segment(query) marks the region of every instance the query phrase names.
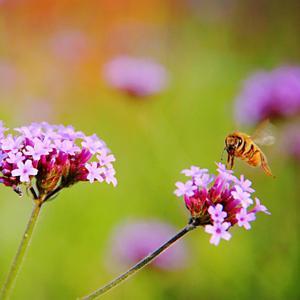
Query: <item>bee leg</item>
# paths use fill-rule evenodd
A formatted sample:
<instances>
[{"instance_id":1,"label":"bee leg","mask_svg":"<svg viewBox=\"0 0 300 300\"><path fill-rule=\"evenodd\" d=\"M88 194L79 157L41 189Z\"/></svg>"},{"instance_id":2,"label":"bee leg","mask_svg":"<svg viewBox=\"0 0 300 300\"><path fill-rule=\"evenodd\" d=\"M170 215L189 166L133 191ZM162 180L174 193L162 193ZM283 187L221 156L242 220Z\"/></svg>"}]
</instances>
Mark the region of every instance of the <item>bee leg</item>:
<instances>
[{"instance_id":1,"label":"bee leg","mask_svg":"<svg viewBox=\"0 0 300 300\"><path fill-rule=\"evenodd\" d=\"M261 159L261 166L266 174L269 176L273 176L274 177L268 164L266 156L262 153L260 153Z\"/></svg>"},{"instance_id":2,"label":"bee leg","mask_svg":"<svg viewBox=\"0 0 300 300\"><path fill-rule=\"evenodd\" d=\"M227 147L225 147L222 152L221 157L221 161L223 161L224 151L225 153L226 148Z\"/></svg>"},{"instance_id":3,"label":"bee leg","mask_svg":"<svg viewBox=\"0 0 300 300\"><path fill-rule=\"evenodd\" d=\"M227 159L227 163L226 165L227 169L232 169L234 164L234 156L229 154L228 153Z\"/></svg>"},{"instance_id":4,"label":"bee leg","mask_svg":"<svg viewBox=\"0 0 300 300\"><path fill-rule=\"evenodd\" d=\"M226 168L229 169L230 158L230 154L228 154L227 157Z\"/></svg>"},{"instance_id":5,"label":"bee leg","mask_svg":"<svg viewBox=\"0 0 300 300\"><path fill-rule=\"evenodd\" d=\"M231 156L230 169L233 169L234 163L234 156L233 155Z\"/></svg>"}]
</instances>

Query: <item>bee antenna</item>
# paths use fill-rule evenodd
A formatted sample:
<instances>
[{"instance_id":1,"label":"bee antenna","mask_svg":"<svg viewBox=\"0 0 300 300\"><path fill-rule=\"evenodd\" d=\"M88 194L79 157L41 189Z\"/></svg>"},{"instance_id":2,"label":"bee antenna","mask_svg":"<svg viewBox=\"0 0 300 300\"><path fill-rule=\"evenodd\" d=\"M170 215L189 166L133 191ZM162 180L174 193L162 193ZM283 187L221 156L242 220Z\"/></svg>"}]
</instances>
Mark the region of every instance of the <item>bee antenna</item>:
<instances>
[{"instance_id":1,"label":"bee antenna","mask_svg":"<svg viewBox=\"0 0 300 300\"><path fill-rule=\"evenodd\" d=\"M225 153L226 147L224 147L224 148L221 155L221 161L223 161L224 151Z\"/></svg>"}]
</instances>

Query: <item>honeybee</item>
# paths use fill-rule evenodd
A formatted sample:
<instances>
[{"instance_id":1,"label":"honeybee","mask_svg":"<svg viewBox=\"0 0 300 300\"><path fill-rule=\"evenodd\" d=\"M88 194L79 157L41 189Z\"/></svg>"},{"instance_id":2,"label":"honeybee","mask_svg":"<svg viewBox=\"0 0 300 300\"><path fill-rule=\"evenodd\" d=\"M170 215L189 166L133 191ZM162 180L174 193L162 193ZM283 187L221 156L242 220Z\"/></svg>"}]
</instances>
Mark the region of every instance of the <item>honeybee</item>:
<instances>
[{"instance_id":1,"label":"honeybee","mask_svg":"<svg viewBox=\"0 0 300 300\"><path fill-rule=\"evenodd\" d=\"M271 125L267 120L260 125L252 136L242 132L236 131L228 135L225 139L225 146L224 151L226 150L228 155L227 158L227 168L232 169L234 165L234 161L235 157L243 160L251 166L257 167L261 167L268 176L273 176L266 157L265 155L257 144L264 145L270 145L274 143L274 137L270 133L270 129Z\"/></svg>"}]
</instances>

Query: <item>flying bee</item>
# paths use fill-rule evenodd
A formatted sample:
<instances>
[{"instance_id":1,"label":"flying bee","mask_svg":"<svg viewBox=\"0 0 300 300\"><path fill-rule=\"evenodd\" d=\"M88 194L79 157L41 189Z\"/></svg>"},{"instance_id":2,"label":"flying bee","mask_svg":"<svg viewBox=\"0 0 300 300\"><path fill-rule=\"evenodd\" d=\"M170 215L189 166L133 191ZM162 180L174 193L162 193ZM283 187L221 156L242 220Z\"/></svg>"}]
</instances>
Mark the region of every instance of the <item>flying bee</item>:
<instances>
[{"instance_id":1,"label":"flying bee","mask_svg":"<svg viewBox=\"0 0 300 300\"><path fill-rule=\"evenodd\" d=\"M273 176L265 155L262 151L258 145L270 145L274 143L274 138L269 131L271 126L267 120L260 125L252 136L242 132L236 131L228 135L225 139L225 146L224 151L226 150L228 155L227 158L227 168L233 169L234 163L234 159L239 158L243 160L251 166L257 167L261 167L268 176Z\"/></svg>"}]
</instances>

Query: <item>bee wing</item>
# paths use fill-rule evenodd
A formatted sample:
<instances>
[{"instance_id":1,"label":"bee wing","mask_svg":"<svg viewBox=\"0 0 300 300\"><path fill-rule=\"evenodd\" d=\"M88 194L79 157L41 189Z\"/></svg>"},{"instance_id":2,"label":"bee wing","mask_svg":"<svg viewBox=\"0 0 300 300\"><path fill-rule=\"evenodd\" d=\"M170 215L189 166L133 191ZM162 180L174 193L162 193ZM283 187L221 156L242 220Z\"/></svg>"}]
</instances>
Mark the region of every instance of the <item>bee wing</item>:
<instances>
[{"instance_id":1,"label":"bee wing","mask_svg":"<svg viewBox=\"0 0 300 300\"><path fill-rule=\"evenodd\" d=\"M275 126L270 123L269 119L267 119L259 124L251 137L251 138L256 144L263 145L270 145L274 144L276 139L275 136Z\"/></svg>"}]
</instances>

